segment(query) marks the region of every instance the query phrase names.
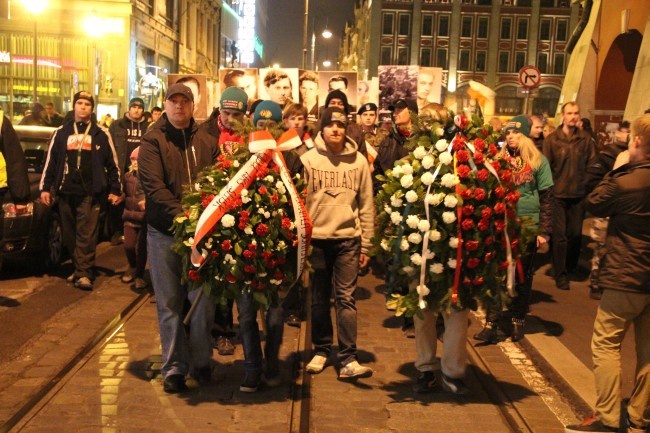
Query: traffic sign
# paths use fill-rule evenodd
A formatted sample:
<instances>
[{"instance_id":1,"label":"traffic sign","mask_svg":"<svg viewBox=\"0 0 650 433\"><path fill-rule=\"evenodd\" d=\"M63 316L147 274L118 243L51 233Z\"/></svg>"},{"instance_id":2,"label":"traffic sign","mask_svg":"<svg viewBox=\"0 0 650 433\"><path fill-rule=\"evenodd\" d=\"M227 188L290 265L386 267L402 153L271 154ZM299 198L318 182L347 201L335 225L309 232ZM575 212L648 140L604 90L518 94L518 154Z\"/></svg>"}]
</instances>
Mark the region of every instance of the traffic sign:
<instances>
[{"instance_id":1,"label":"traffic sign","mask_svg":"<svg viewBox=\"0 0 650 433\"><path fill-rule=\"evenodd\" d=\"M519 81L521 85L527 88L534 88L540 85L541 79L541 73L539 69L534 66L525 66L519 70Z\"/></svg>"}]
</instances>

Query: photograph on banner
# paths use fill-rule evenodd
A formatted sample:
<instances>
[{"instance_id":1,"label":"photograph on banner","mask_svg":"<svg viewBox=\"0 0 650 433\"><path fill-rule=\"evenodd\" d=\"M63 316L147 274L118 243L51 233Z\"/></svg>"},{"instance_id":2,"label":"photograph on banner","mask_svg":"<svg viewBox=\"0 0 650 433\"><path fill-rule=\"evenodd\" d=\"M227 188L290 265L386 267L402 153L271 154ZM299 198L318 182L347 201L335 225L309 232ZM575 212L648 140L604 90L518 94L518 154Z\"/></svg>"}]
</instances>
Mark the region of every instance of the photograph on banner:
<instances>
[{"instance_id":1,"label":"photograph on banner","mask_svg":"<svg viewBox=\"0 0 650 433\"><path fill-rule=\"evenodd\" d=\"M283 108L288 102L299 101L298 91L299 70L295 68L277 69L279 68L259 68L258 94L258 99L266 100L270 100L277 103Z\"/></svg>"},{"instance_id":2,"label":"photograph on banner","mask_svg":"<svg viewBox=\"0 0 650 433\"><path fill-rule=\"evenodd\" d=\"M321 71L318 73L319 77L319 100L322 101L321 106L324 110L324 104L328 94L335 90L341 90L346 96L349 108L348 109L348 113L356 113L358 104L357 97L357 72L353 71Z\"/></svg>"},{"instance_id":3,"label":"photograph on banner","mask_svg":"<svg viewBox=\"0 0 650 433\"><path fill-rule=\"evenodd\" d=\"M431 103L441 103L443 69L436 67L420 67L418 71L417 82L417 104L419 109Z\"/></svg>"},{"instance_id":4,"label":"photograph on banner","mask_svg":"<svg viewBox=\"0 0 650 433\"><path fill-rule=\"evenodd\" d=\"M307 109L308 115L308 121L313 122L318 119L319 109L319 82L318 73L314 71L301 69L299 72L299 102Z\"/></svg>"},{"instance_id":5,"label":"photograph on banner","mask_svg":"<svg viewBox=\"0 0 650 433\"><path fill-rule=\"evenodd\" d=\"M406 99L415 101L416 97L417 80L419 71L418 65L410 66L380 65L378 68L379 90L379 100L378 107L382 110L387 109L395 101L399 99Z\"/></svg>"},{"instance_id":6,"label":"photograph on banner","mask_svg":"<svg viewBox=\"0 0 650 433\"><path fill-rule=\"evenodd\" d=\"M358 80L357 85L357 105L360 107L367 103L373 103L377 104L378 100L378 77L373 77L372 79L366 80Z\"/></svg>"},{"instance_id":7,"label":"photograph on banner","mask_svg":"<svg viewBox=\"0 0 650 433\"><path fill-rule=\"evenodd\" d=\"M184 84L192 91L194 98L194 109L193 116L196 121L202 121L207 119L208 113L207 82L206 75L202 74L168 74L168 86L178 83Z\"/></svg>"},{"instance_id":8,"label":"photograph on banner","mask_svg":"<svg viewBox=\"0 0 650 433\"><path fill-rule=\"evenodd\" d=\"M227 87L237 87L245 91L248 96L248 108L257 98L258 70L257 68L226 68L219 70L220 91L219 96Z\"/></svg>"}]
</instances>

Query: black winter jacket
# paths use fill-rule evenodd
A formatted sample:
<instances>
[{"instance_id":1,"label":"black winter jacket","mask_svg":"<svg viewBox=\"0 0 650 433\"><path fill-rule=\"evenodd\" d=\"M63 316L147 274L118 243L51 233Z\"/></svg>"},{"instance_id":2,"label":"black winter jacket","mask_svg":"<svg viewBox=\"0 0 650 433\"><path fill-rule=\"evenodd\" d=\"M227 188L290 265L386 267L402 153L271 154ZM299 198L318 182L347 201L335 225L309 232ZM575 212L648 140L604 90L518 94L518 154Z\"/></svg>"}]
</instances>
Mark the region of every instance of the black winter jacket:
<instances>
[{"instance_id":1,"label":"black winter jacket","mask_svg":"<svg viewBox=\"0 0 650 433\"><path fill-rule=\"evenodd\" d=\"M189 187L201 170L214 164L218 153L217 142L209 139L207 135L197 134L198 128L194 120L186 130L178 130L169 123L165 114L164 114L142 138L138 159L138 168L139 176L146 199L146 217L147 223L157 230L167 234L171 235L174 218L182 212L181 200L185 188Z\"/></svg>"},{"instance_id":2,"label":"black winter jacket","mask_svg":"<svg viewBox=\"0 0 650 433\"><path fill-rule=\"evenodd\" d=\"M0 149L6 164L7 185L1 186L2 190L6 186L15 204L26 204L30 199L30 186L28 176L27 165L22 147L19 139L9 119L3 116L2 125L0 132Z\"/></svg>"},{"instance_id":3,"label":"black winter jacket","mask_svg":"<svg viewBox=\"0 0 650 433\"><path fill-rule=\"evenodd\" d=\"M406 147L407 138L394 129L393 129L390 134L379 144L377 157L374 162L373 183L373 191L376 196L383 183L376 178L377 175L385 176L386 171L390 170L393 168L396 161L408 155L409 151Z\"/></svg>"}]
</instances>

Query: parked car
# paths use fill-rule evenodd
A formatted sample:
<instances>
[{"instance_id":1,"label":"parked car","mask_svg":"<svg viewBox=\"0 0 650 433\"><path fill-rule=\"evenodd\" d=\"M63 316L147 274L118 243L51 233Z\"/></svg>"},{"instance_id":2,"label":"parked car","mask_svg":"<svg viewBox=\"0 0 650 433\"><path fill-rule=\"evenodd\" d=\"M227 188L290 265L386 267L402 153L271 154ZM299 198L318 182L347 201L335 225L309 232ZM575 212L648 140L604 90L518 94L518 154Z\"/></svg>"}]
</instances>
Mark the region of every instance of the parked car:
<instances>
[{"instance_id":1,"label":"parked car","mask_svg":"<svg viewBox=\"0 0 650 433\"><path fill-rule=\"evenodd\" d=\"M27 162L31 194L31 200L26 214L16 215L15 206L7 193L2 208L2 213L0 223L0 269L4 260L8 258L25 258L45 270L51 270L59 266L63 259L63 238L60 220L56 206L50 207L43 205L40 201L39 184L47 153L49 140L55 128L49 127L18 125L14 127L22 145Z\"/></svg>"}]
</instances>

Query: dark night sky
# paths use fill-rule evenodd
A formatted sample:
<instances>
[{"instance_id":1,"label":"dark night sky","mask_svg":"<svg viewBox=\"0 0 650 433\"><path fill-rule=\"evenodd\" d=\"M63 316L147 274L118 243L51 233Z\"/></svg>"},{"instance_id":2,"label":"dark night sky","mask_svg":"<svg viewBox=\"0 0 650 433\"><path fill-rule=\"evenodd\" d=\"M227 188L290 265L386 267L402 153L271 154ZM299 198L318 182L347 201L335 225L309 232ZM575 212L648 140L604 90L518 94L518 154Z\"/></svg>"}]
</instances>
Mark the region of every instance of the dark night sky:
<instances>
[{"instance_id":1,"label":"dark night sky","mask_svg":"<svg viewBox=\"0 0 650 433\"><path fill-rule=\"evenodd\" d=\"M279 63L282 68L302 67L303 30L304 22L304 0L268 0L269 20L267 27L268 46L264 48L267 54L265 61L269 66L274 63ZM308 49L307 58L307 69L310 69L312 24L316 25L316 55L322 62L327 52L332 62L337 57L341 36L343 35L346 21L353 21L355 0L309 0L309 28L307 44ZM333 35L326 44L320 34L327 24Z\"/></svg>"}]
</instances>

